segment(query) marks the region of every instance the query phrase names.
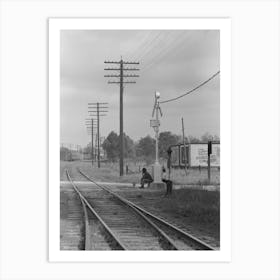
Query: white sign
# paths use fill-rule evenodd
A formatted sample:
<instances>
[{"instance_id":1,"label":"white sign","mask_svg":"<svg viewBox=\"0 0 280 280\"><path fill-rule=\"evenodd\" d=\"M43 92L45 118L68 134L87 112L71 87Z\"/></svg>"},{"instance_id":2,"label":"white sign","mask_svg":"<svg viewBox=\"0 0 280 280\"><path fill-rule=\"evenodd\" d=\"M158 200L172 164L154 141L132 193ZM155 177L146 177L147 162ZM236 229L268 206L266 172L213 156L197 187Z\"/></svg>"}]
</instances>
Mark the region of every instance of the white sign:
<instances>
[{"instance_id":1,"label":"white sign","mask_svg":"<svg viewBox=\"0 0 280 280\"><path fill-rule=\"evenodd\" d=\"M190 153L189 151L190 159L190 166L195 167L202 166L208 166L208 144L191 144L190 147ZM220 144L212 144L212 153L210 156L210 160L211 166L218 167L220 166Z\"/></svg>"},{"instance_id":2,"label":"white sign","mask_svg":"<svg viewBox=\"0 0 280 280\"><path fill-rule=\"evenodd\" d=\"M160 126L160 121L158 120L150 120L150 126L152 127L156 127Z\"/></svg>"}]
</instances>

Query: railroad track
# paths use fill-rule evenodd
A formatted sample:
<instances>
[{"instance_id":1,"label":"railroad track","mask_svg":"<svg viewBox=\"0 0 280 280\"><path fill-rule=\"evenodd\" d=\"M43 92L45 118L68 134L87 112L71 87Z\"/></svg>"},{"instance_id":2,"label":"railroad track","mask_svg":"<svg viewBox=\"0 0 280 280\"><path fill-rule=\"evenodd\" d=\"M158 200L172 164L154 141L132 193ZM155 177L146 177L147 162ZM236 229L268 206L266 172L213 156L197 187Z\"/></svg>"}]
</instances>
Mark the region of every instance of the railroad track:
<instances>
[{"instance_id":1,"label":"railroad track","mask_svg":"<svg viewBox=\"0 0 280 280\"><path fill-rule=\"evenodd\" d=\"M104 217L104 223L119 237L120 243L126 244L124 249L131 250L211 250L215 249L197 238L174 225L140 207L116 193L107 187L98 184L86 174L79 169L78 172L93 184L92 188L97 191L91 193L95 196L87 199L91 200L100 216ZM141 221L143 225L138 228L138 230L132 226L135 222L135 220ZM134 218L126 217L127 213L130 213L130 217L133 211ZM139 228L147 230L144 232L140 232ZM117 208L122 206L122 211ZM116 204L119 206L116 208ZM148 237L143 239L142 237ZM147 229L150 233L148 234Z\"/></svg>"},{"instance_id":2,"label":"railroad track","mask_svg":"<svg viewBox=\"0 0 280 280\"><path fill-rule=\"evenodd\" d=\"M60 250L68 250L66 251L73 250L84 250L84 221L83 217L84 217L82 206L79 197L76 192L64 188L63 192L61 192L60 197L60 218L61 216L60 225Z\"/></svg>"},{"instance_id":3,"label":"railroad track","mask_svg":"<svg viewBox=\"0 0 280 280\"><path fill-rule=\"evenodd\" d=\"M116 235L110 229L81 192L73 181L70 175L68 170L66 170L66 175L68 179L72 186L79 197L82 205L84 222L84 232L82 238L84 240L84 244L82 249L87 250L126 250L126 248L120 241Z\"/></svg>"},{"instance_id":4,"label":"railroad track","mask_svg":"<svg viewBox=\"0 0 280 280\"><path fill-rule=\"evenodd\" d=\"M91 193L86 195L78 188L67 170L66 171L67 177L77 194L78 194L83 205L85 229L85 250L104 250L103 247L98 246L99 241L95 235L102 236L106 233L107 237L105 241L110 245L110 249L115 250L178 250L176 246L168 236L152 222L139 211L133 207L122 201L107 190L96 185L95 188L91 186ZM98 229L102 229L97 234L93 235L92 230L98 231ZM90 224L91 222L94 226L90 228Z\"/></svg>"}]
</instances>

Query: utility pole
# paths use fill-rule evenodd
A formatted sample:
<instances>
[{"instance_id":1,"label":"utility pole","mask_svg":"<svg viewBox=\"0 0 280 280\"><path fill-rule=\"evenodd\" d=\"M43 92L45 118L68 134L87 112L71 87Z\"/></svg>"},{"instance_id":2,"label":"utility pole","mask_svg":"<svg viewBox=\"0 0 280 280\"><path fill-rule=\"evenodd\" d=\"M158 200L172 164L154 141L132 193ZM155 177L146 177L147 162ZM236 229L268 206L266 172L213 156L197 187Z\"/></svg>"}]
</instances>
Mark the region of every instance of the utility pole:
<instances>
[{"instance_id":1,"label":"utility pole","mask_svg":"<svg viewBox=\"0 0 280 280\"><path fill-rule=\"evenodd\" d=\"M184 153L185 172L187 176L187 170L186 172L187 166L187 153L185 140L184 125L184 120L182 116L182 131L183 137Z\"/></svg>"},{"instance_id":2,"label":"utility pole","mask_svg":"<svg viewBox=\"0 0 280 280\"><path fill-rule=\"evenodd\" d=\"M125 74L124 76L124 71L139 71L139 69L137 68L128 68L123 66L126 65L139 65L139 62L127 62L122 60L122 57L120 61L106 61L103 63L108 64L118 64L120 68L106 68L103 70L108 71L119 71L119 74L108 75L104 75L104 77L120 78L119 79L119 81L108 81L108 84L119 84L120 86L120 136L119 134L120 140L120 162L119 160L120 168L120 176L123 176L124 156L124 147L123 126L123 94L124 84L134 84L137 82L135 81L124 81L124 78L135 78L140 76L138 75L131 75Z\"/></svg>"},{"instance_id":3,"label":"utility pole","mask_svg":"<svg viewBox=\"0 0 280 280\"><path fill-rule=\"evenodd\" d=\"M93 118L91 121L91 145L92 143L91 147L91 151L92 163L92 167L93 165L94 158L93 155L94 154L93 147Z\"/></svg>"},{"instance_id":4,"label":"utility pole","mask_svg":"<svg viewBox=\"0 0 280 280\"><path fill-rule=\"evenodd\" d=\"M98 146L97 142L98 144L98 136L96 133L95 142L95 148L97 152L98 150L97 146L98 148ZM97 154L95 155L95 159L99 156L97 155L98 153L98 151Z\"/></svg>"},{"instance_id":5,"label":"utility pole","mask_svg":"<svg viewBox=\"0 0 280 280\"><path fill-rule=\"evenodd\" d=\"M100 126L99 111L99 103L97 103L97 140L98 138L97 144L98 158L97 156L98 160L98 168L100 168L100 140L99 142L100 136Z\"/></svg>"},{"instance_id":6,"label":"utility pole","mask_svg":"<svg viewBox=\"0 0 280 280\"><path fill-rule=\"evenodd\" d=\"M91 118L90 119L86 119L86 124L88 131L88 132L91 136L91 153L92 165L93 167L94 161L94 148L93 144L94 132L95 127L96 129L94 121L96 121L95 119Z\"/></svg>"},{"instance_id":7,"label":"utility pole","mask_svg":"<svg viewBox=\"0 0 280 280\"><path fill-rule=\"evenodd\" d=\"M107 104L109 103L102 103L98 102L96 103L89 103L89 111L88 111L91 115L89 116L96 116L97 118L97 154L98 168L100 168L100 117L102 116L106 116L107 110L108 109Z\"/></svg>"},{"instance_id":8,"label":"utility pole","mask_svg":"<svg viewBox=\"0 0 280 280\"><path fill-rule=\"evenodd\" d=\"M208 182L209 186L211 182L211 162L212 146L212 141L208 141Z\"/></svg>"}]
</instances>

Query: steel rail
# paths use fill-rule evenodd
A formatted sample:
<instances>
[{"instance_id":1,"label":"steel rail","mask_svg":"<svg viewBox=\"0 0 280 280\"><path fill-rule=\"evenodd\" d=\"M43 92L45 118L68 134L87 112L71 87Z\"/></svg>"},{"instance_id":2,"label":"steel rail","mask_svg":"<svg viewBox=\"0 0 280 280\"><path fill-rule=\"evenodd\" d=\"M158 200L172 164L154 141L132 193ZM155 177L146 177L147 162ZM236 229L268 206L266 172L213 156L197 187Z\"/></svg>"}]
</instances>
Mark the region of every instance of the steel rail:
<instances>
[{"instance_id":1,"label":"steel rail","mask_svg":"<svg viewBox=\"0 0 280 280\"><path fill-rule=\"evenodd\" d=\"M77 187L74 183L72 179L69 174L68 170L66 170L66 172L68 179L76 192L79 196L81 200L83 205L88 207L92 213L98 220L103 226L109 234L114 240L120 249L121 250L127 250L126 246L123 244L122 243L116 235L116 234L111 231L111 230L103 220L93 208L86 198L83 196ZM89 226L86 230L85 242L86 246L91 248L91 245L89 245L89 237L90 235ZM86 211L86 207L85 206L84 211Z\"/></svg>"},{"instance_id":2,"label":"steel rail","mask_svg":"<svg viewBox=\"0 0 280 280\"><path fill-rule=\"evenodd\" d=\"M113 195L117 197L121 200L128 205L129 205L136 210L153 219L165 226L170 228L181 235L195 245L201 249L198 250L214 250L216 249L191 234L186 232L174 225L170 223L155 215L139 206L132 202L126 199L107 188L108 187L98 185L95 181L79 169L77 170L86 178L93 183L109 192ZM171 242L177 247L173 242L173 241ZM179 250L178 247L177 250Z\"/></svg>"},{"instance_id":3,"label":"steel rail","mask_svg":"<svg viewBox=\"0 0 280 280\"><path fill-rule=\"evenodd\" d=\"M132 202L130 202L132 205L140 211L144 213L148 216L162 224L181 234L184 238L189 239L189 241L195 245L196 245L202 249L199 250L215 250L214 248L207 244L203 241L190 234L175 226L159 217L155 215L140 207Z\"/></svg>"},{"instance_id":4,"label":"steel rail","mask_svg":"<svg viewBox=\"0 0 280 280\"><path fill-rule=\"evenodd\" d=\"M96 185L100 188L108 192L115 197L117 197L124 205L128 206L150 225L159 235L161 235L166 242L169 248L169 250L179 250L178 246L177 246L171 238L163 231L153 222L143 214L141 210L133 206L129 201L112 191L106 187L100 185L90 178L78 168L78 170L83 176Z\"/></svg>"},{"instance_id":5,"label":"steel rail","mask_svg":"<svg viewBox=\"0 0 280 280\"><path fill-rule=\"evenodd\" d=\"M85 232L85 250L91 250L92 248L90 240L90 233L89 220L87 211L86 206L83 200L80 198L82 205L84 213Z\"/></svg>"}]
</instances>

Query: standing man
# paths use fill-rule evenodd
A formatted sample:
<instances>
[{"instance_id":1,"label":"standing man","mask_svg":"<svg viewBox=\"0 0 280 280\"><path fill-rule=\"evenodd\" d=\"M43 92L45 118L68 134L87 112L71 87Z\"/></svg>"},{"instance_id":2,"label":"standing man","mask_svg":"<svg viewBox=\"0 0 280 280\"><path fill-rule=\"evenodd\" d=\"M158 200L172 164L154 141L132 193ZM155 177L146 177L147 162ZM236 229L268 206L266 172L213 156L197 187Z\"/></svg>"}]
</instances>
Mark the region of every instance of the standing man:
<instances>
[{"instance_id":1,"label":"standing man","mask_svg":"<svg viewBox=\"0 0 280 280\"><path fill-rule=\"evenodd\" d=\"M166 185L166 191L165 196L171 195L172 191L173 182L172 181L167 179L167 176L165 168L163 166L162 171L162 183L163 181Z\"/></svg>"},{"instance_id":2,"label":"standing man","mask_svg":"<svg viewBox=\"0 0 280 280\"><path fill-rule=\"evenodd\" d=\"M148 187L153 181L153 179L151 175L147 172L146 168L143 168L142 171L141 186L140 188L144 188L144 184L148 184Z\"/></svg>"}]
</instances>

